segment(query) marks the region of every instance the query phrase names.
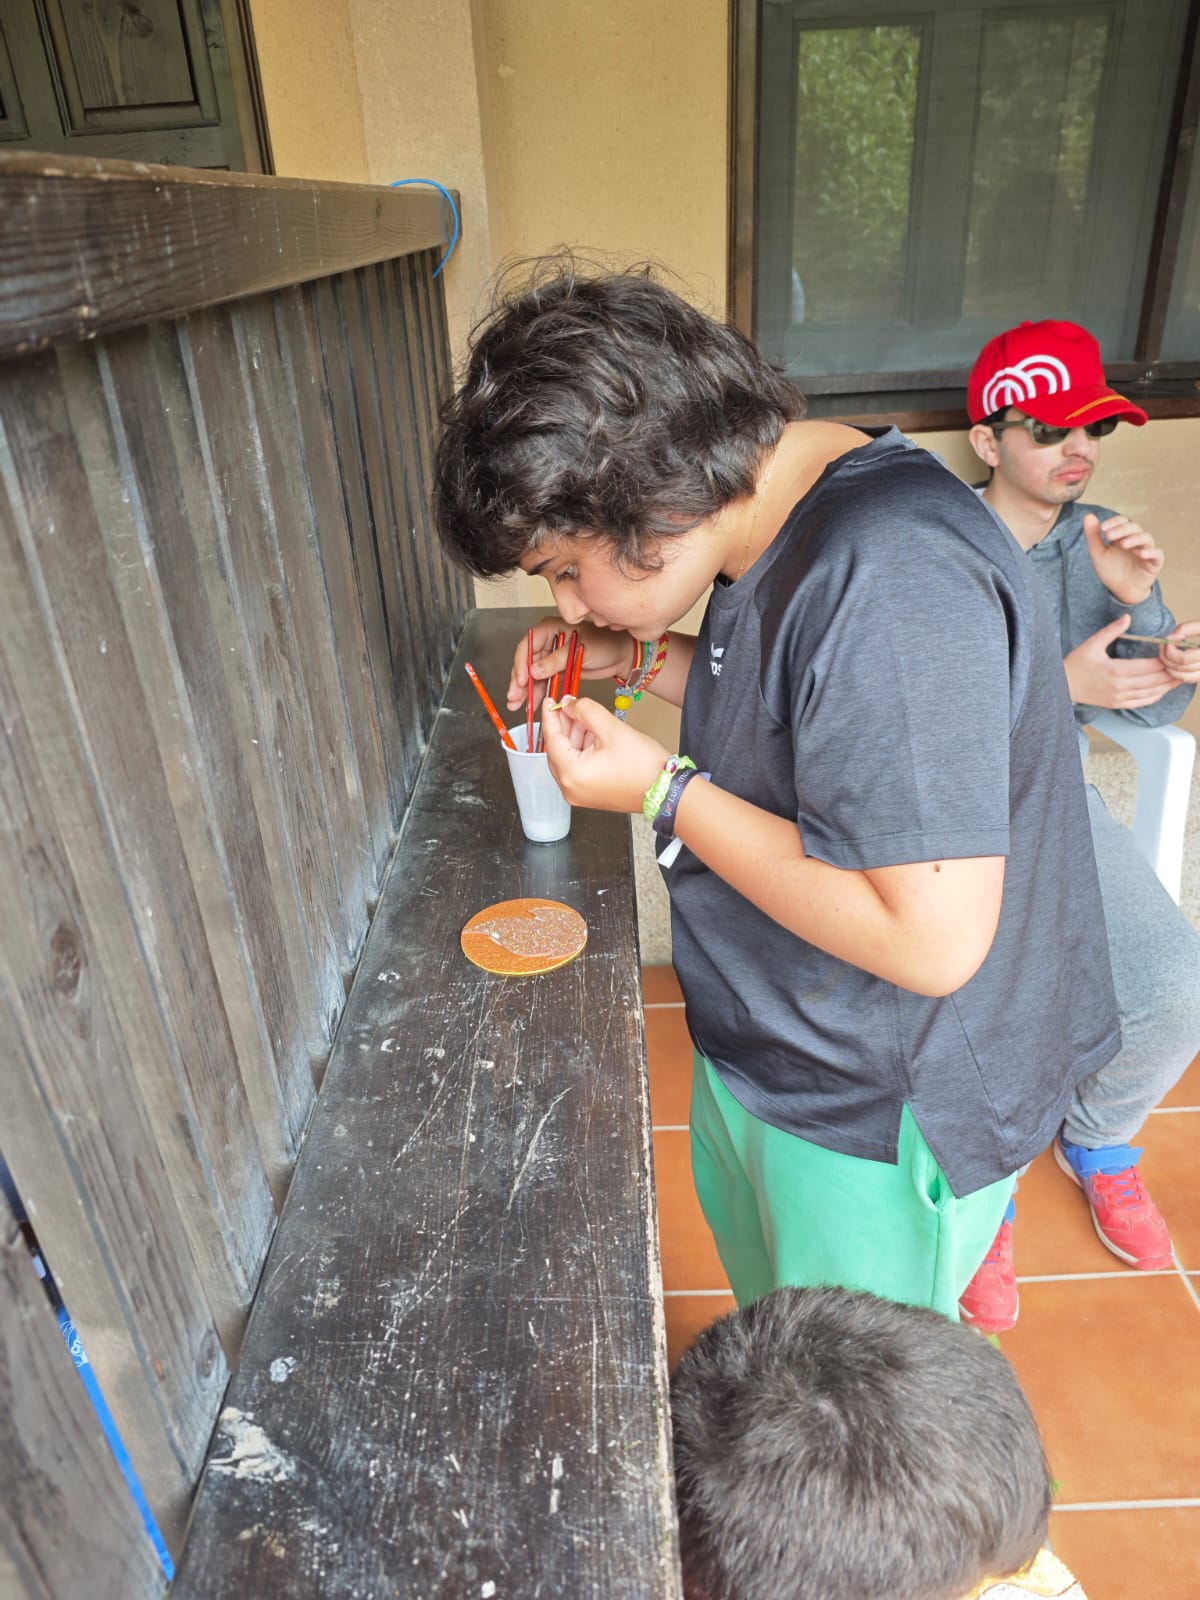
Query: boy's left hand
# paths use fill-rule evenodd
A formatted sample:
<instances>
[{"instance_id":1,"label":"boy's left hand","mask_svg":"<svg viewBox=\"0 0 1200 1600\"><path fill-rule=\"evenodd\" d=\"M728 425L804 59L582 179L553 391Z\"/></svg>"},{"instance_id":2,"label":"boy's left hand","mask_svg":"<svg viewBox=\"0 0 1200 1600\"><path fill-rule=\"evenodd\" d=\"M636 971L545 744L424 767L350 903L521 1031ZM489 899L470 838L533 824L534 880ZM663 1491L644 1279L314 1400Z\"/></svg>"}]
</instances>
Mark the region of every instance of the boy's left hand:
<instances>
[{"instance_id":1,"label":"boy's left hand","mask_svg":"<svg viewBox=\"0 0 1200 1600\"><path fill-rule=\"evenodd\" d=\"M1200 647L1183 650L1175 648L1168 642L1160 647L1160 659L1164 668L1179 684L1200 684ZM1178 624L1170 636L1182 639L1200 637L1200 620Z\"/></svg>"},{"instance_id":2,"label":"boy's left hand","mask_svg":"<svg viewBox=\"0 0 1200 1600\"><path fill-rule=\"evenodd\" d=\"M1165 554L1148 533L1132 520L1122 515L1115 515L1102 522L1093 512L1084 515L1084 534L1091 561L1099 580L1122 605L1133 607L1148 598L1165 561Z\"/></svg>"},{"instance_id":3,"label":"boy's left hand","mask_svg":"<svg viewBox=\"0 0 1200 1600\"><path fill-rule=\"evenodd\" d=\"M670 753L656 741L620 720L594 699L569 697L553 705L548 699L542 706L543 745L553 774L567 800L573 805L635 814L641 810L644 795L660 774Z\"/></svg>"}]
</instances>

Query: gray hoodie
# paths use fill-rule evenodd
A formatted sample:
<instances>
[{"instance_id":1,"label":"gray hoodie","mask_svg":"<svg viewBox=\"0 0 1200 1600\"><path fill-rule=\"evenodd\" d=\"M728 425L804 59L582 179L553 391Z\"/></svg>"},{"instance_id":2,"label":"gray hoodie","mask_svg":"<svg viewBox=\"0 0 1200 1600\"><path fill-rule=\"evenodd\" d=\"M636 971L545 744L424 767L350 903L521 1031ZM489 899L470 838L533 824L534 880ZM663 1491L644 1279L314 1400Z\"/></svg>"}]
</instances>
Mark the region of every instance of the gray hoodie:
<instances>
[{"instance_id":1,"label":"gray hoodie","mask_svg":"<svg viewBox=\"0 0 1200 1600\"><path fill-rule=\"evenodd\" d=\"M1116 513L1100 505L1077 502L1065 505L1050 533L1028 551L1045 597L1058 620L1063 658L1081 643L1128 611L1131 617L1129 633L1167 635L1176 626L1175 619L1163 601L1160 586L1156 581L1149 597L1135 608L1122 605L1099 580L1088 552L1083 525L1086 513L1095 513L1102 523ZM1176 722L1190 703L1195 685L1180 685L1148 707L1118 713L1130 721L1145 726L1162 726ZM1109 650L1119 658L1151 657L1157 654L1157 645L1125 641L1122 637ZM1101 708L1075 702L1074 715L1080 727L1081 755L1086 759L1088 745L1081 728L1095 719ZM982 497L987 484L977 484L974 491Z\"/></svg>"},{"instance_id":2,"label":"gray hoodie","mask_svg":"<svg viewBox=\"0 0 1200 1600\"><path fill-rule=\"evenodd\" d=\"M1099 580L1089 556L1083 526L1085 514L1094 513L1103 522L1115 513L1102 506L1078 502L1065 505L1050 533L1028 552L1050 605L1058 616L1063 656L1127 611L1131 616L1130 633L1167 635L1177 624L1163 600L1157 581L1150 596L1134 608L1121 604ZM1176 722L1190 703L1195 687L1191 685L1179 685L1152 706L1120 713L1130 721L1146 726L1160 726ZM1158 647L1152 644L1127 643L1120 638L1109 652L1121 658L1156 656ZM1093 721L1100 708L1076 703L1075 716L1081 726Z\"/></svg>"}]
</instances>

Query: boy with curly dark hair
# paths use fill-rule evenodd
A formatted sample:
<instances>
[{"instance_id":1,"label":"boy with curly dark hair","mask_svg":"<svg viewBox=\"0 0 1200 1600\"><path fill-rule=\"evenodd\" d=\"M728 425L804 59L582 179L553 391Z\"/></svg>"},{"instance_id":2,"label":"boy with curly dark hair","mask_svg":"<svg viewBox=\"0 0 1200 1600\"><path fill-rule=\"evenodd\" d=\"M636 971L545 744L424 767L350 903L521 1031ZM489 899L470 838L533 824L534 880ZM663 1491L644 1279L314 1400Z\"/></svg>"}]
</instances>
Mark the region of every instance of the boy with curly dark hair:
<instances>
[{"instance_id":1,"label":"boy with curly dark hair","mask_svg":"<svg viewBox=\"0 0 1200 1600\"><path fill-rule=\"evenodd\" d=\"M571 803L646 814L657 829L672 902L673 950L696 1052L691 1145L697 1191L740 1304L784 1283L838 1283L957 1314L958 1298L997 1233L1018 1170L1051 1142L1075 1083L1112 1055L1119 1041L1084 796L1055 634L1018 547L971 490L893 428L859 429L803 417L803 400L745 339L640 272L592 277L556 260L477 328L462 385L446 404L437 455L436 517L452 554L478 576L520 569L549 581L561 619L579 632L585 679L617 679L618 705L647 690L683 708L681 751L673 754L590 697L542 707L545 750ZM537 691L564 662L551 616L535 630ZM525 702L525 641L520 642L507 697L512 708ZM673 626L712 588L698 639Z\"/></svg>"}]
</instances>

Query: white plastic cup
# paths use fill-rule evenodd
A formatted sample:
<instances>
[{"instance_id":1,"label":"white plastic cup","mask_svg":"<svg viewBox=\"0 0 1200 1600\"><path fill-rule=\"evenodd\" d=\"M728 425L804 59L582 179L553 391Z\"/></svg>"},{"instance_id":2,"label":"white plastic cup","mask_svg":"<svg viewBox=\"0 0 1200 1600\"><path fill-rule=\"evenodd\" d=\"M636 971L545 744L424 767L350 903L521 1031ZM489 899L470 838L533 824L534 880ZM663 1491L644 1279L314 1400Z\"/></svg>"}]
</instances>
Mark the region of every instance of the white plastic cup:
<instances>
[{"instance_id":1,"label":"white plastic cup","mask_svg":"<svg viewBox=\"0 0 1200 1600\"><path fill-rule=\"evenodd\" d=\"M508 730L518 750L504 746L525 837L534 842L553 842L564 838L570 830L571 810L550 770L546 754L542 750L531 754L527 752L527 724L523 722ZM539 728L535 721L535 739Z\"/></svg>"}]
</instances>

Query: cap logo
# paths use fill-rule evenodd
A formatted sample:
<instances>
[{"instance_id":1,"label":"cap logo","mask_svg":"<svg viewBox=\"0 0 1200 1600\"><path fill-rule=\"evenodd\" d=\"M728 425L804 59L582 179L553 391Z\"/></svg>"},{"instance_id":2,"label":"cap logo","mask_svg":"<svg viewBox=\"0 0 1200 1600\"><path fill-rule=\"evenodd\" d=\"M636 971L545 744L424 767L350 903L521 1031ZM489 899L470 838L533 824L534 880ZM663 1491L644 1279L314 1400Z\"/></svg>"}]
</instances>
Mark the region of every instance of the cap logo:
<instances>
[{"instance_id":1,"label":"cap logo","mask_svg":"<svg viewBox=\"0 0 1200 1600\"><path fill-rule=\"evenodd\" d=\"M1070 387L1070 375L1064 363L1054 356L1043 354L1029 356L1014 364L1000 369L989 379L983 390L982 401L983 415L989 415L1010 405L1018 405L1036 398L1040 392L1044 395L1053 395Z\"/></svg>"}]
</instances>

